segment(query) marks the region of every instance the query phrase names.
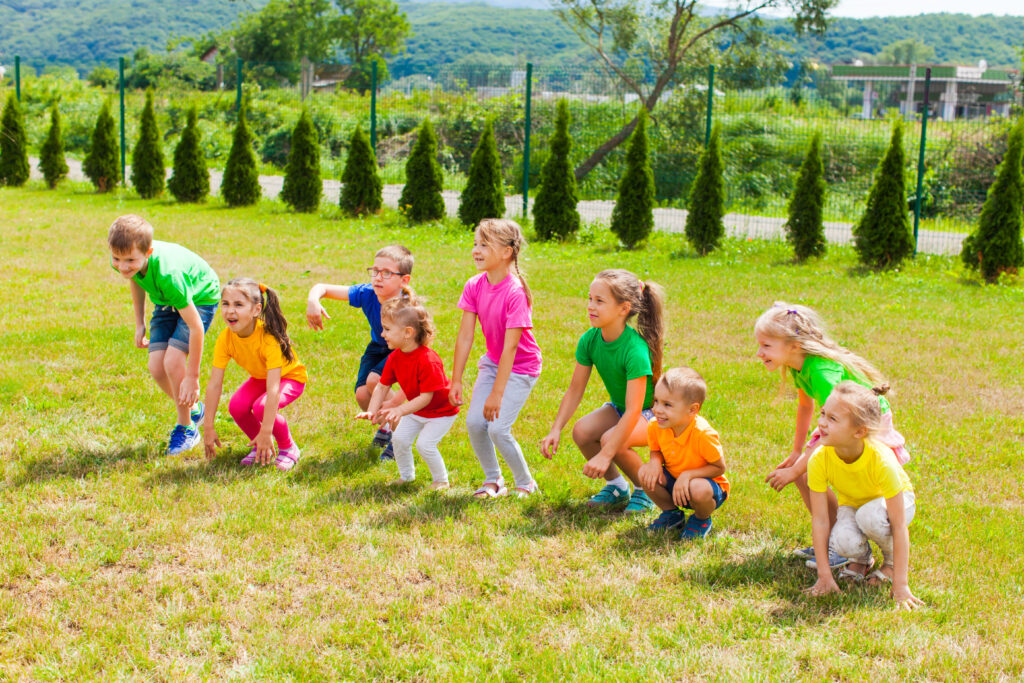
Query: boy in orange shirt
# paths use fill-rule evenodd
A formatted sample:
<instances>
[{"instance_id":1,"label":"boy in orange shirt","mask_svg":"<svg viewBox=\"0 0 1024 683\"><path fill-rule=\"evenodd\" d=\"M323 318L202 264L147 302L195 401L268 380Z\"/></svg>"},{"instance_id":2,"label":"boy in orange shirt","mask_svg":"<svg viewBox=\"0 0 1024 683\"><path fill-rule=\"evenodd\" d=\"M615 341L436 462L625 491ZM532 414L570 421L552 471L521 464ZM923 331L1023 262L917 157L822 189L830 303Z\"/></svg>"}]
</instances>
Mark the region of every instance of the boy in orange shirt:
<instances>
[{"instance_id":1,"label":"boy in orange shirt","mask_svg":"<svg viewBox=\"0 0 1024 683\"><path fill-rule=\"evenodd\" d=\"M670 368L661 376L654 390L653 412L655 419L648 424L649 461L639 468L637 477L647 494L664 511L648 528L652 530L673 529L682 525L681 539L705 538L712 528L711 515L727 499L730 485L724 474L726 467L718 434L699 413L707 392L706 384L700 374L689 367ZM692 509L693 513L688 520L682 508Z\"/></svg>"}]
</instances>

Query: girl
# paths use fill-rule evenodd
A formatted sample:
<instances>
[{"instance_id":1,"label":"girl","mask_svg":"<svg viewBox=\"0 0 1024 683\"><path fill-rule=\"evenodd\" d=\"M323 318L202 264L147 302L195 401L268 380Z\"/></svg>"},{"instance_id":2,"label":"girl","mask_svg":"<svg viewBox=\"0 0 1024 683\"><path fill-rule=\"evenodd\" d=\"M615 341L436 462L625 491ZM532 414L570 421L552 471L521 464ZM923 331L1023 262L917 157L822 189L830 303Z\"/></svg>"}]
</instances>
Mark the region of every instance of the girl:
<instances>
[{"instance_id":1,"label":"girl","mask_svg":"<svg viewBox=\"0 0 1024 683\"><path fill-rule=\"evenodd\" d=\"M480 273L467 281L457 307L464 310L456 344L449 400L454 407L463 404L462 377L473 342L475 323L479 319L486 344L486 353L481 357L466 420L466 426L473 449L484 471L484 482L473 495L478 498L491 498L506 495L507 491L495 450L499 451L514 475L515 494L527 497L538 490L520 446L512 434L512 427L538 379L541 369L541 353L532 333L531 294L518 264L518 256L525 242L520 226L512 220L484 219L476 229L472 257Z\"/></svg>"},{"instance_id":2,"label":"girl","mask_svg":"<svg viewBox=\"0 0 1024 683\"><path fill-rule=\"evenodd\" d=\"M240 461L242 465L268 464L274 456L273 440L277 440L278 450L274 465L285 472L295 466L301 454L290 433L287 422L279 411L302 395L307 379L306 369L296 355L287 334L287 324L280 307L279 297L272 289L249 278L234 278L223 287L220 304L222 316L228 326L218 337L214 351L213 367L206 395L207 407L204 424L204 440L207 457L212 457L221 444L216 431L214 419L222 392L224 372L230 359L234 359L251 375L230 398L229 410L236 423L250 439L251 452Z\"/></svg>"},{"instance_id":3,"label":"girl","mask_svg":"<svg viewBox=\"0 0 1024 683\"><path fill-rule=\"evenodd\" d=\"M653 282L642 282L630 271L615 269L600 272L590 285L587 311L592 328L581 337L576 350L577 365L550 432L541 442L542 455L550 459L557 451L562 429L579 406L593 367L596 367L611 401L576 422L573 428L573 439L587 460L583 470L587 476L594 478L604 476L607 485L587 502L592 506L616 506L627 501L626 512L643 512L653 509L653 503L638 483L637 472L642 463L633 448L647 445L647 426L652 417L653 390L661 370L664 332L661 288ZM619 469L635 484L633 494L629 497L629 486ZM626 323L635 316L637 320L636 331Z\"/></svg>"},{"instance_id":4,"label":"girl","mask_svg":"<svg viewBox=\"0 0 1024 683\"><path fill-rule=\"evenodd\" d=\"M791 454L766 476L766 481L778 492L790 483L795 483L806 506L811 509L806 475L808 458L819 444L819 434L817 430L807 439L815 404L822 407L834 388L841 381L850 380L875 390L881 413L880 427L876 438L892 450L901 465L909 460L904 438L894 429L890 405L884 396L890 386L874 366L829 338L819 317L808 307L778 302L758 318L754 329L758 356L768 370L789 370L798 389L798 407L794 440ZM813 548L802 548L793 552L799 557L813 561ZM829 561L833 568L846 565L847 559L832 553ZM830 519L835 521L836 499L832 493L828 494Z\"/></svg>"},{"instance_id":5,"label":"girl","mask_svg":"<svg viewBox=\"0 0 1024 683\"><path fill-rule=\"evenodd\" d=\"M372 394L367 410L356 415L356 419L365 419L377 424L387 424L393 427L392 442L400 475L392 484L404 484L415 480L412 446L414 441L421 456L425 460L432 475L431 490L449 489L448 474L437 445L452 427L459 409L448 402L450 385L439 356L427 345L436 333L430 316L423 306L416 302L410 289L404 286L401 298L385 301L381 311L383 337L392 351L385 363L380 380ZM386 408L381 407L394 383L399 384L406 401Z\"/></svg>"},{"instance_id":6,"label":"girl","mask_svg":"<svg viewBox=\"0 0 1024 683\"><path fill-rule=\"evenodd\" d=\"M814 546L819 578L806 592L815 596L838 592L839 588L826 562L830 544L836 552L852 558L852 562L840 572L840 577L878 585L891 582L893 598L900 608L912 609L925 604L911 593L908 583L910 545L907 527L915 514L915 498L911 482L891 449L873 438L883 424L881 409L875 392L853 381L843 381L836 386L825 403L818 421L818 435L822 447L811 456L808 467ZM883 555L883 570L871 571L873 560L869 539L877 544ZM833 524L830 520L828 486L838 495L838 516Z\"/></svg>"}]
</instances>

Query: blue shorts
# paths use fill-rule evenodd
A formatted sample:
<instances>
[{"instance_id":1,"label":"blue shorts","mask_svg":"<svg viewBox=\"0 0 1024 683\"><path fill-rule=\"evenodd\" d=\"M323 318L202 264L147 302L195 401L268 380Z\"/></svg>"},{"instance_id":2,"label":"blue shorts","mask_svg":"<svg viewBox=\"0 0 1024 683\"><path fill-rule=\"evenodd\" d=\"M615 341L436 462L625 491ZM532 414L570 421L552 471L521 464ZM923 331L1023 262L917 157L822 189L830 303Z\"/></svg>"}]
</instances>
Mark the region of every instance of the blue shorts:
<instances>
[{"instance_id":1,"label":"blue shorts","mask_svg":"<svg viewBox=\"0 0 1024 683\"><path fill-rule=\"evenodd\" d=\"M150 331L149 352L165 351L169 346L188 354L189 349L189 329L178 309L169 305L159 305L154 308L150 323ZM203 325L204 333L208 331L217 309L217 304L209 305L195 305Z\"/></svg>"},{"instance_id":2,"label":"blue shorts","mask_svg":"<svg viewBox=\"0 0 1024 683\"><path fill-rule=\"evenodd\" d=\"M371 341L367 346L361 358L355 386L355 391L366 384L368 376L372 373L381 375L386 361L391 352L386 343L380 343Z\"/></svg>"},{"instance_id":3,"label":"blue shorts","mask_svg":"<svg viewBox=\"0 0 1024 683\"><path fill-rule=\"evenodd\" d=\"M641 414L644 419L648 422L654 419L653 413L652 409L643 409ZM625 412L620 410L612 402L608 402L604 405L611 407L616 411L617 415L621 418Z\"/></svg>"},{"instance_id":4,"label":"blue shorts","mask_svg":"<svg viewBox=\"0 0 1024 683\"><path fill-rule=\"evenodd\" d=\"M704 478L711 486L716 511L728 498L728 493L724 491L718 482L711 478ZM667 482L664 486L668 491L671 496L677 479L669 473L667 468L663 467L663 472ZM683 505L689 509L694 509L689 505Z\"/></svg>"}]
</instances>

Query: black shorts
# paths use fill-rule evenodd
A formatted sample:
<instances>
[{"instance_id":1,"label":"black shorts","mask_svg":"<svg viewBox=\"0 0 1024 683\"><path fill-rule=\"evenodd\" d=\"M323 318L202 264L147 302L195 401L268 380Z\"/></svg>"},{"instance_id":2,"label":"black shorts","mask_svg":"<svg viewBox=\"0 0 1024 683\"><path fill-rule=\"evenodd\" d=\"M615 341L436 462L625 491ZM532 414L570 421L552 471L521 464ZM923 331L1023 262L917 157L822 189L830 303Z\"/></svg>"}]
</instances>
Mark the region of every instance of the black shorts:
<instances>
[{"instance_id":1,"label":"black shorts","mask_svg":"<svg viewBox=\"0 0 1024 683\"><path fill-rule=\"evenodd\" d=\"M391 352L386 343L379 343L371 341L367 346L361 358L355 386L355 391L366 384L368 376L372 373L381 374L387 358Z\"/></svg>"}]
</instances>

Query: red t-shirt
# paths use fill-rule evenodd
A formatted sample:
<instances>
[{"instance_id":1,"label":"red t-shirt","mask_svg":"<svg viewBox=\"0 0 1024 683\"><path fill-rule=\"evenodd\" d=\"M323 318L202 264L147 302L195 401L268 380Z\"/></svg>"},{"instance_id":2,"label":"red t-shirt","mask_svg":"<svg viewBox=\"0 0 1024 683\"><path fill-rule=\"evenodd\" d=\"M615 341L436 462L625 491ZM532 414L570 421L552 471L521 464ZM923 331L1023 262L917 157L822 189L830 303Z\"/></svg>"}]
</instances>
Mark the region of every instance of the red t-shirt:
<instances>
[{"instance_id":1,"label":"red t-shirt","mask_svg":"<svg viewBox=\"0 0 1024 683\"><path fill-rule=\"evenodd\" d=\"M388 387L397 382L409 401L423 393L434 392L429 405L413 414L425 418L452 416L458 414L458 408L450 404L449 399L450 382L445 373L443 363L438 354L426 346L420 346L413 351L408 353L395 349L388 357L382 372L380 382Z\"/></svg>"}]
</instances>

